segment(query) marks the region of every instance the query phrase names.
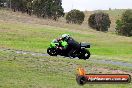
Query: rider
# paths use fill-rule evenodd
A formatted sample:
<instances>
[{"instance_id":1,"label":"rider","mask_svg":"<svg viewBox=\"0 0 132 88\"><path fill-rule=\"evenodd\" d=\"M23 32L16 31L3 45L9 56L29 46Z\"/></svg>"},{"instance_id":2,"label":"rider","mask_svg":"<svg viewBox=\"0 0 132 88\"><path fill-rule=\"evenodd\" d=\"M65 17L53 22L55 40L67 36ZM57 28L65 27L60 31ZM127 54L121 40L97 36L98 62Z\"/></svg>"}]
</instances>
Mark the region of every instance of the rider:
<instances>
[{"instance_id":1,"label":"rider","mask_svg":"<svg viewBox=\"0 0 132 88\"><path fill-rule=\"evenodd\" d=\"M63 34L62 36L62 40L67 42L68 44L68 48L70 48L70 50L68 54L69 57L71 57L73 52L80 49L80 44L71 37L70 36L69 34Z\"/></svg>"},{"instance_id":2,"label":"rider","mask_svg":"<svg viewBox=\"0 0 132 88\"><path fill-rule=\"evenodd\" d=\"M68 45L66 41L62 40L62 38L57 38L59 39L54 39L51 43L55 45L53 46L57 46L55 47L61 50L65 50L66 49Z\"/></svg>"}]
</instances>

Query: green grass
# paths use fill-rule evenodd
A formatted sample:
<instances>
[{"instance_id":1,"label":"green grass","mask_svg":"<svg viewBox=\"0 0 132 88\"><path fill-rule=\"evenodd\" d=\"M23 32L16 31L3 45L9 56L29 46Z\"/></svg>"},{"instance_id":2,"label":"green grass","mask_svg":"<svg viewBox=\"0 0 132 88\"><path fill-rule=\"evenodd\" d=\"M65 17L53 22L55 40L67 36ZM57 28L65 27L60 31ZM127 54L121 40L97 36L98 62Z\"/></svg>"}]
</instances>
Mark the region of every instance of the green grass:
<instances>
[{"instance_id":1,"label":"green grass","mask_svg":"<svg viewBox=\"0 0 132 88\"><path fill-rule=\"evenodd\" d=\"M104 33L98 32L92 31L94 32L88 31L86 30L82 32L81 30L79 31L75 31L74 29L70 29L54 27L42 25L34 24L19 23L14 23L1 21L0 24L0 47L10 48L17 49L27 50L31 51L44 52L46 53L46 49L49 45L51 40L58 37L62 34L64 33L68 33L74 38L80 42L90 42L91 44L91 48L90 50L92 55L105 56L112 57L116 57L111 59L113 59L126 61L131 62L132 54L132 38L125 37L114 35L116 34ZM125 56L125 60L124 58Z\"/></svg>"},{"instance_id":2,"label":"green grass","mask_svg":"<svg viewBox=\"0 0 132 88\"><path fill-rule=\"evenodd\" d=\"M23 16L21 13L14 13L10 11L2 10L0 10L0 48L8 48L22 50L26 50L36 52L41 52L46 53L46 50L50 43L53 39L59 37L60 35L64 33L68 33L79 42L87 42L91 43L91 47L90 50L91 54L92 54L90 59L103 59L108 60L106 59L118 60L132 63L132 37L127 37L119 36L113 33L106 33L98 32L94 31L89 28L82 28L82 26L75 25L65 24L60 25L60 24L53 22L47 24L49 25L43 25L46 24L44 20L35 18L34 17L30 17L24 14ZM16 54L13 52L1 52L0 50L0 87L5 88L77 88L82 86L77 85L76 81L75 80L76 68L79 66L85 67L86 70L87 68L88 73L105 73L105 71L101 70L102 71L98 70L100 67L103 68L122 70L131 72L131 68L119 66L109 65L107 63L101 64L94 63L89 61L77 60L72 60L64 58L58 57L48 57L50 56L40 57L28 55L22 55ZM132 84L118 84L120 85L114 84L105 84L107 85L102 84L98 85L91 84L83 86L85 88L91 87L94 88L107 88L105 87L112 88L130 88ZM91 69L96 68L94 71ZM50 25L56 25L54 26L48 26ZM56 24L51 24L54 23Z\"/></svg>"},{"instance_id":3,"label":"green grass","mask_svg":"<svg viewBox=\"0 0 132 88\"><path fill-rule=\"evenodd\" d=\"M43 56L45 57L40 57L28 55L15 54L14 52L0 52L0 70L1 68L0 75L0 87L5 88L45 88L79 88L82 86L79 86L76 82L75 77L76 79L76 68L80 66L85 67L86 70L87 68L87 73L92 73L91 71L92 69L93 73L100 73L101 71L95 69L93 72L92 67L97 67L97 69L102 66L105 67L103 65L99 65L91 62L87 62L82 60L73 60L61 58L51 57ZM125 88L123 87L127 88L131 87L131 83L129 84L87 84L82 87L84 88L89 88L87 87L98 88L107 88L105 87L112 88ZM123 68L119 67L118 70ZM106 65L106 67L109 67L109 65ZM105 73L107 72L102 72Z\"/></svg>"}]
</instances>

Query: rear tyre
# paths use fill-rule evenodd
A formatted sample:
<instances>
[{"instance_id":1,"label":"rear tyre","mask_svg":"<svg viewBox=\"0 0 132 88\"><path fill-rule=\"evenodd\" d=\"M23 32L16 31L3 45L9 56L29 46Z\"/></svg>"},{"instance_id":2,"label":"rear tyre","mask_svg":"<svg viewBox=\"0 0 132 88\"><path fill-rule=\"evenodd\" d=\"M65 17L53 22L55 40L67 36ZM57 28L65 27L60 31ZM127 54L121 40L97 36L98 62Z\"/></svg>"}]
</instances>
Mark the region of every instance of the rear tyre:
<instances>
[{"instance_id":1,"label":"rear tyre","mask_svg":"<svg viewBox=\"0 0 132 88\"><path fill-rule=\"evenodd\" d=\"M54 48L49 48L48 47L47 52L50 56L57 56L57 50Z\"/></svg>"},{"instance_id":2,"label":"rear tyre","mask_svg":"<svg viewBox=\"0 0 132 88\"><path fill-rule=\"evenodd\" d=\"M80 52L80 54L78 58L81 59L85 59L83 60L89 59L90 55L91 55L89 51L90 50L82 49Z\"/></svg>"}]
</instances>

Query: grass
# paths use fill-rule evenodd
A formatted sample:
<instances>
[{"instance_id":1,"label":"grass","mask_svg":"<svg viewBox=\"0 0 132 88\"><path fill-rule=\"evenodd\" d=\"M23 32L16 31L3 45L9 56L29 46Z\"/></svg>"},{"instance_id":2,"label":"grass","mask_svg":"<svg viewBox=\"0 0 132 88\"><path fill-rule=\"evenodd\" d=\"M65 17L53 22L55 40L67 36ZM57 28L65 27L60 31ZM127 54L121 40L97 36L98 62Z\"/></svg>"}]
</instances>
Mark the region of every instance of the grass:
<instances>
[{"instance_id":1,"label":"grass","mask_svg":"<svg viewBox=\"0 0 132 88\"><path fill-rule=\"evenodd\" d=\"M41 52L46 53L46 50L50 43L50 41L64 33L69 33L74 38L80 42L89 42L91 43L91 47L90 51L92 55L90 59L103 59L108 60L106 59L118 60L132 63L132 37L127 37L119 36L113 33L109 32L107 33L97 32L83 25L80 26L78 25L65 24L64 22L56 22L48 20L45 20L39 19L35 17L31 17L24 14L11 12L11 11L4 10L0 10L0 48L8 48L22 50L26 50L36 52ZM50 57L48 56L40 57L28 55L24 55L16 54L13 52L8 52L0 51L0 87L9 88L75 88L82 87L76 84L75 77L76 71L75 71L78 66L81 66L86 68L88 72L95 73L106 73L106 72L102 70L98 70L98 69L103 68L111 69L116 70L114 69L120 70L127 71L131 72L132 70L131 68L125 67L108 65L107 63L103 64L99 64L88 61L78 60L72 60L64 58L58 57ZM132 84L108 84L104 85L102 84L98 85L88 84L90 85L86 85L82 86L85 88L89 87L96 88L107 88L105 87L112 88L130 88ZM111 71L107 72L111 74ZM94 71L92 69L95 67Z\"/></svg>"},{"instance_id":2,"label":"grass","mask_svg":"<svg viewBox=\"0 0 132 88\"><path fill-rule=\"evenodd\" d=\"M52 57L48 57L46 56L40 57L28 55L15 54L14 52L0 52L0 70L1 68L0 75L0 87L5 88L45 88L78 88L82 87L78 85L75 80L76 74L76 68L79 66L85 67L86 70L87 68L88 73L98 73L102 72L103 73L107 73L102 71L96 70L100 67L103 67L101 65L95 64L91 62L87 62L82 60L73 60L61 58ZM104 87L113 88L122 88L127 87L127 88L131 87L131 83L129 84L104 84L92 84L84 85L83 88L91 87L94 88L106 88ZM95 71L94 69L92 71L92 67L96 67ZM121 67L120 67L117 69L121 69ZM108 67L107 64L106 67ZM99 66L98 68L97 67L97 66Z\"/></svg>"},{"instance_id":3,"label":"grass","mask_svg":"<svg viewBox=\"0 0 132 88\"><path fill-rule=\"evenodd\" d=\"M70 29L55 27L43 25L35 24L18 23L14 23L2 21L0 21L0 47L1 47L26 50L40 52L45 52L46 54L46 49L49 45L51 40L58 37L62 34L65 33L69 33L72 37L81 42L89 42L91 43L91 47L90 52L91 50L92 55L104 56L113 57L112 59L120 60L130 62L132 62L131 60L132 56L132 47L131 42L132 44L132 38L125 37L114 35L116 34L104 33L98 32L85 30L85 31ZM125 56L125 60L124 58Z\"/></svg>"}]
</instances>

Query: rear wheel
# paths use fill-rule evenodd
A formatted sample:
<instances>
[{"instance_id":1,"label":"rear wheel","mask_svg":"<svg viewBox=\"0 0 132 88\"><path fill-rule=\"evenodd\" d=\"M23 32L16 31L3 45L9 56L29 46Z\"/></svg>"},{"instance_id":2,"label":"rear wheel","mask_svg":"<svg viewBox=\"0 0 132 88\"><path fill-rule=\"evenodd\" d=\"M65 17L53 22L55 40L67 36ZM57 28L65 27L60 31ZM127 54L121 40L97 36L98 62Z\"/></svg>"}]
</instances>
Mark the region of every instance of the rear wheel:
<instances>
[{"instance_id":1,"label":"rear wheel","mask_svg":"<svg viewBox=\"0 0 132 88\"><path fill-rule=\"evenodd\" d=\"M48 47L47 52L50 56L57 56L57 50L54 48L49 48Z\"/></svg>"},{"instance_id":2,"label":"rear wheel","mask_svg":"<svg viewBox=\"0 0 132 88\"><path fill-rule=\"evenodd\" d=\"M90 54L89 50L83 49L80 51L80 55L77 57L80 59L85 59L83 60L89 59L89 58L91 54Z\"/></svg>"}]
</instances>

